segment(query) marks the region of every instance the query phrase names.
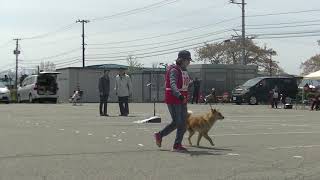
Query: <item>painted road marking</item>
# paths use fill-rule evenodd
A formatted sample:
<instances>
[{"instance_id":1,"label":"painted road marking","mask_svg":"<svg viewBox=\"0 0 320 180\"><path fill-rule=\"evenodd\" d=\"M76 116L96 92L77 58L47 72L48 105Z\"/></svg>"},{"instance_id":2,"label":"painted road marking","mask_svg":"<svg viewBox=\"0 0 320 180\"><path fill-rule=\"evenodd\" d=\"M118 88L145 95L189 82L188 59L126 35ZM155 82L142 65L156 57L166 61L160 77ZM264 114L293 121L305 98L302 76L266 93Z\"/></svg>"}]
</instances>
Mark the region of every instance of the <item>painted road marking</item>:
<instances>
[{"instance_id":1,"label":"painted road marking","mask_svg":"<svg viewBox=\"0 0 320 180\"><path fill-rule=\"evenodd\" d=\"M320 134L320 132L306 132L300 131L298 132L287 132L271 133L249 133L239 134L241 133L237 134L222 134L210 135L211 136L216 137L220 136L218 137L229 136L249 136L264 135L282 135L297 134Z\"/></svg>"},{"instance_id":2,"label":"painted road marking","mask_svg":"<svg viewBox=\"0 0 320 180\"><path fill-rule=\"evenodd\" d=\"M304 145L302 146L288 146L276 147L272 147L266 148L270 150L285 149L289 149L304 148L311 148L320 147L320 145Z\"/></svg>"},{"instance_id":3,"label":"painted road marking","mask_svg":"<svg viewBox=\"0 0 320 180\"><path fill-rule=\"evenodd\" d=\"M292 156L295 158L300 159L304 158L301 156Z\"/></svg>"},{"instance_id":4,"label":"painted road marking","mask_svg":"<svg viewBox=\"0 0 320 180\"><path fill-rule=\"evenodd\" d=\"M226 155L231 156L240 156L240 154L233 153L229 153Z\"/></svg>"}]
</instances>

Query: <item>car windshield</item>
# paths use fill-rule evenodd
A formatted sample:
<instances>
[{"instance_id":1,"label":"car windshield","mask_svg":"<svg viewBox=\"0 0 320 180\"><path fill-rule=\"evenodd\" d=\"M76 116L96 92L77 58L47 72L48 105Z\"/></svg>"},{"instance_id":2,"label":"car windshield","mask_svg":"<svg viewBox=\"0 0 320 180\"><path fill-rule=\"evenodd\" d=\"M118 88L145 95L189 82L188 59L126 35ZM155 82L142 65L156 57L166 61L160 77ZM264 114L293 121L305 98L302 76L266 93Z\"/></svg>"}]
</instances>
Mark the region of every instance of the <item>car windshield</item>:
<instances>
[{"instance_id":1,"label":"car windshield","mask_svg":"<svg viewBox=\"0 0 320 180\"><path fill-rule=\"evenodd\" d=\"M5 88L6 87L1 81L0 84L0 88Z\"/></svg>"},{"instance_id":2,"label":"car windshield","mask_svg":"<svg viewBox=\"0 0 320 180\"><path fill-rule=\"evenodd\" d=\"M255 79L251 79L245 82L242 86L246 87L250 87L256 85L260 80L261 82L261 78L253 78Z\"/></svg>"}]
</instances>

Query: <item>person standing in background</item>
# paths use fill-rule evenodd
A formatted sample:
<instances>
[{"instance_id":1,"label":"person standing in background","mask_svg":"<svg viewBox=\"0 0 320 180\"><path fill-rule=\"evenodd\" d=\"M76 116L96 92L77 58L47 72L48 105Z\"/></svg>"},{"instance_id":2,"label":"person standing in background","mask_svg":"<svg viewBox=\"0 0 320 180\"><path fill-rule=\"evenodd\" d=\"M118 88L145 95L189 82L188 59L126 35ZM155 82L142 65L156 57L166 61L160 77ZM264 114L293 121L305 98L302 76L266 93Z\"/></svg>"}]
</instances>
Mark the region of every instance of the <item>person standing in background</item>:
<instances>
[{"instance_id":1,"label":"person standing in background","mask_svg":"<svg viewBox=\"0 0 320 180\"><path fill-rule=\"evenodd\" d=\"M194 81L193 82L193 88L194 86L193 93L193 97L191 103L192 103L192 105L195 100L196 104L198 104L199 98L200 84L200 80L196 77Z\"/></svg>"},{"instance_id":2,"label":"person standing in background","mask_svg":"<svg viewBox=\"0 0 320 180\"><path fill-rule=\"evenodd\" d=\"M128 116L129 112L129 104L128 106L129 96L133 95L132 94L132 85L131 78L125 73L126 68L120 68L119 73L120 74L116 76L116 80L115 87L116 94L118 97L120 112L120 116Z\"/></svg>"},{"instance_id":3,"label":"person standing in background","mask_svg":"<svg viewBox=\"0 0 320 180\"><path fill-rule=\"evenodd\" d=\"M110 116L107 113L107 103L109 95L110 89L110 85L109 72L108 70L104 70L104 72L102 76L100 77L99 82L98 88L99 88L100 99L100 103L99 108L100 116Z\"/></svg>"}]
</instances>

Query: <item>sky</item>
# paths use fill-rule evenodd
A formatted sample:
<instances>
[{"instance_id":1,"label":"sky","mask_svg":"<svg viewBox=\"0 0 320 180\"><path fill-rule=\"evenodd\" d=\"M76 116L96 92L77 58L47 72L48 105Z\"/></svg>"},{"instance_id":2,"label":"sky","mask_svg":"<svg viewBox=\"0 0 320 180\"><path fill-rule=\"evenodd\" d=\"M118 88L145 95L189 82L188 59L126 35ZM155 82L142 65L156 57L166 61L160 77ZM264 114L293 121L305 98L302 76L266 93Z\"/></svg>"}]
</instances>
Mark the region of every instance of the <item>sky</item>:
<instances>
[{"instance_id":1,"label":"sky","mask_svg":"<svg viewBox=\"0 0 320 180\"><path fill-rule=\"evenodd\" d=\"M2 0L0 8L0 72L15 68L15 56L13 52L16 43L13 39L20 38L19 47L21 53L19 57L19 70L33 69L43 61L50 61L55 63L58 68L70 66L82 67L82 24L75 22L80 19L89 20L85 25L86 61L86 65L103 64L111 63L116 64L126 64L125 57L132 55L145 66L150 67L154 64L165 63L172 63L176 58L178 50L190 49L195 59L193 48L200 46L206 42L219 42L241 33L241 7L226 0L107 0L67 0L57 0L53 1L43 0ZM273 57L288 74L301 74L300 63L319 53L320 47L317 42L320 38L320 0L270 0L266 1L246 0L246 36L255 37L254 42L261 46L266 46L277 51L278 55Z\"/></svg>"}]
</instances>

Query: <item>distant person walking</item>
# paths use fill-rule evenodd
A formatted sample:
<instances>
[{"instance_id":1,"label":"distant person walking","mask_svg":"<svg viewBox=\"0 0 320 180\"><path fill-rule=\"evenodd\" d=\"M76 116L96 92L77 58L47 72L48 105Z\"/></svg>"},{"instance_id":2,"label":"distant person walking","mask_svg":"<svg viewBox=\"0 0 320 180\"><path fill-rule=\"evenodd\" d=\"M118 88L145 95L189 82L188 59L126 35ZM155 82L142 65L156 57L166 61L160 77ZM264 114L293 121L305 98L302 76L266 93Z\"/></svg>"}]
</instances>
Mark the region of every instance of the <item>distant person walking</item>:
<instances>
[{"instance_id":1,"label":"distant person walking","mask_svg":"<svg viewBox=\"0 0 320 180\"><path fill-rule=\"evenodd\" d=\"M100 77L99 81L99 85L100 103L99 108L100 116L110 116L107 113L107 103L109 95L110 89L110 83L109 72L108 70L104 70L104 72L102 76Z\"/></svg>"},{"instance_id":2,"label":"distant person walking","mask_svg":"<svg viewBox=\"0 0 320 180\"><path fill-rule=\"evenodd\" d=\"M278 104L279 94L277 86L275 86L275 87L272 91L272 103L271 101L272 105L271 103L272 108L279 108L277 106Z\"/></svg>"},{"instance_id":3,"label":"distant person walking","mask_svg":"<svg viewBox=\"0 0 320 180\"><path fill-rule=\"evenodd\" d=\"M194 81L193 82L193 88L194 86L193 91L193 95L192 102L191 101L192 105L195 100L196 104L198 104L199 100L200 83L200 80L196 77Z\"/></svg>"},{"instance_id":4,"label":"distant person walking","mask_svg":"<svg viewBox=\"0 0 320 180\"><path fill-rule=\"evenodd\" d=\"M128 116L129 112L129 106L128 104L129 100L129 96L133 95L132 94L132 83L130 77L125 73L126 68L120 68L119 73L120 74L116 76L116 80L115 87L116 94L118 97L120 112L120 116Z\"/></svg>"}]
</instances>

